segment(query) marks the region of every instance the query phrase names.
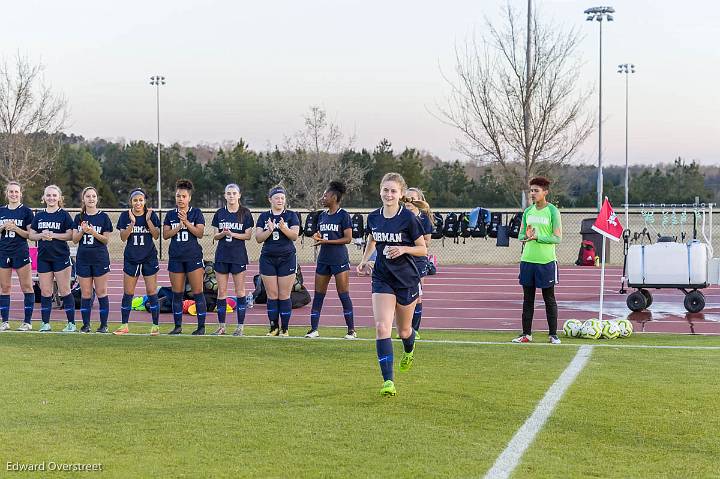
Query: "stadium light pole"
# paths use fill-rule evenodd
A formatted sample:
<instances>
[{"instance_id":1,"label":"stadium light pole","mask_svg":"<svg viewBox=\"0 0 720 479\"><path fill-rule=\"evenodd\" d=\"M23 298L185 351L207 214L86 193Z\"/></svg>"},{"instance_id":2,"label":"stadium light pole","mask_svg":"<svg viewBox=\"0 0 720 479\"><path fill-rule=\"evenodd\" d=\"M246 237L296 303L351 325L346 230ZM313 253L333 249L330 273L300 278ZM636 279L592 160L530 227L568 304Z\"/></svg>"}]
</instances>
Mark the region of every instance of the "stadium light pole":
<instances>
[{"instance_id":1,"label":"stadium light pole","mask_svg":"<svg viewBox=\"0 0 720 479\"><path fill-rule=\"evenodd\" d=\"M599 211L601 209L603 200L603 177L602 154L602 61L602 24L604 19L609 22L614 20L613 13L615 13L615 8L608 6L587 8L584 12L587 21L591 21L596 20L599 24L599 113L598 136L598 166L597 189L597 206Z\"/></svg>"},{"instance_id":2,"label":"stadium light pole","mask_svg":"<svg viewBox=\"0 0 720 479\"><path fill-rule=\"evenodd\" d=\"M627 229L629 226L629 177L628 154L628 148L629 110L629 75L635 73L635 64L619 64L617 73L625 75L625 225Z\"/></svg>"},{"instance_id":3,"label":"stadium light pole","mask_svg":"<svg viewBox=\"0 0 720 479\"><path fill-rule=\"evenodd\" d=\"M158 213L162 223L162 207L161 196L162 198L161 180L160 139L160 86L166 84L164 76L158 75L150 76L150 84L156 87L156 105L157 127L157 184L158 206ZM162 261L162 233L159 238L160 254L160 258Z\"/></svg>"}]
</instances>

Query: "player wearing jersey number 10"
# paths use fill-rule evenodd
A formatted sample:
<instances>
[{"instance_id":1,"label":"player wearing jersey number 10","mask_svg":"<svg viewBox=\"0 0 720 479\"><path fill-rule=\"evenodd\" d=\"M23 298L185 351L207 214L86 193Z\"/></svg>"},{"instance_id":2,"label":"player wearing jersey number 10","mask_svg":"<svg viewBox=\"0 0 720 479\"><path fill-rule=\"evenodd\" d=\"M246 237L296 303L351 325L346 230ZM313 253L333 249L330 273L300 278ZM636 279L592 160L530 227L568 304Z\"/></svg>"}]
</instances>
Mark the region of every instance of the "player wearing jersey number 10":
<instances>
[{"instance_id":1,"label":"player wearing jersey number 10","mask_svg":"<svg viewBox=\"0 0 720 479\"><path fill-rule=\"evenodd\" d=\"M203 236L205 223L204 216L200 210L190 206L193 189L192 181L185 179L179 179L176 183L176 209L169 211L166 216L163 223L163 239L170 239L168 268L172 290L172 307L174 323L174 328L169 334L182 334L183 309L182 305L186 280L189 281L196 306L197 316L197 329L191 334L196 335L205 335L206 304L203 289L204 266L202 249L198 241Z\"/></svg>"}]
</instances>

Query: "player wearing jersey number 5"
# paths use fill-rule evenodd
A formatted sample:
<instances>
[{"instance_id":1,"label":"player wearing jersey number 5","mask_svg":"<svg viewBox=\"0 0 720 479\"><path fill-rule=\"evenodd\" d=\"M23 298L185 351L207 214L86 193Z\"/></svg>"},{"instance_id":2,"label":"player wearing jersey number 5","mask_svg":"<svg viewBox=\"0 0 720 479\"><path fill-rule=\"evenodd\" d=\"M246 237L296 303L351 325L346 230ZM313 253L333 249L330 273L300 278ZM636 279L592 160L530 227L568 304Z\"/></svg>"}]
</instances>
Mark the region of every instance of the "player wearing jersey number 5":
<instances>
[{"instance_id":1,"label":"player wearing jersey number 5","mask_svg":"<svg viewBox=\"0 0 720 479\"><path fill-rule=\"evenodd\" d=\"M203 237L205 224L204 216L200 210L189 205L192 198L193 186L192 181L185 179L179 179L176 183L176 208L168 212L163 223L163 239L170 239L168 268L172 290L172 307L174 323L174 328L169 334L182 334L183 307L182 306L186 280L189 281L196 306L197 316L197 329L191 334L196 335L205 335L206 304L203 292L203 279L204 275L203 252L198 240Z\"/></svg>"},{"instance_id":2,"label":"player wearing jersey number 5","mask_svg":"<svg viewBox=\"0 0 720 479\"><path fill-rule=\"evenodd\" d=\"M402 340L404 353L399 366L400 371L408 371L412 365L414 358L415 333L412 327L412 317L419 294L420 275L414 257L428 255L421 225L415 214L402 205L409 202L422 209L427 209L428 205L421 201L413 201L402 196L407 187L404 178L396 173L388 173L383 177L380 187L380 196L384 207L369 213L367 222L371 233L362 261L358 266L358 271L368 273L368 260L377 248L377 258L372 273L372 300L376 331L376 345L377 355L384 382L380 392L381 396L395 396L396 390L393 379L393 349L391 337L392 324L395 319L399 336Z\"/></svg>"}]
</instances>

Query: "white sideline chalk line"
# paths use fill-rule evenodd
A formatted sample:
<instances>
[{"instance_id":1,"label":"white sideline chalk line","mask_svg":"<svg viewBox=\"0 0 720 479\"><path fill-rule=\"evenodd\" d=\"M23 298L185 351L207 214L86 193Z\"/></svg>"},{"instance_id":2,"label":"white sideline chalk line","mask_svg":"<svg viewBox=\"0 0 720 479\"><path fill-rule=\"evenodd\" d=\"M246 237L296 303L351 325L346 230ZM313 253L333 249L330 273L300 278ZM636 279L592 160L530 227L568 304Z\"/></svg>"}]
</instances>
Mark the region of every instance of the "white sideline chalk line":
<instances>
[{"instance_id":1,"label":"white sideline chalk line","mask_svg":"<svg viewBox=\"0 0 720 479\"><path fill-rule=\"evenodd\" d=\"M609 344L593 344L563 343L559 345L554 345L548 342L540 342L527 345L521 345L506 341L443 340L437 340L417 339L416 342L424 344L469 345L509 346L514 348L541 347L571 347L580 348L587 347L627 349L661 349L694 350L720 351L720 346L665 345L655 345ZM277 341L288 341L297 340L309 342L325 341L358 342L374 342L376 338L355 338L350 340L339 337L326 337L322 336L311 339L305 338L301 335L286 337L270 337L263 335L244 335L238 338L228 334L221 336L214 336L210 334L201 337L214 338L225 338L225 340L262 339ZM98 333L67 333L57 330L42 333L36 330L25 332L13 330L9 330L0 333L1 338L3 334L32 335L61 335L116 337L111 333L102 334ZM122 336L141 337L153 337L146 333L128 333ZM179 335L172 336L172 338L199 338L186 333ZM157 337L171 337L166 333L162 333ZM399 338L392 341L401 342ZM247 325L252 327L258 325Z\"/></svg>"},{"instance_id":2,"label":"white sideline chalk line","mask_svg":"<svg viewBox=\"0 0 720 479\"><path fill-rule=\"evenodd\" d=\"M568 388L572 385L589 360L593 346L583 345L579 349L573 360L550 387L531 415L518 430L485 476L486 479L501 479L510 477L520 462L521 458L539 433Z\"/></svg>"}]
</instances>

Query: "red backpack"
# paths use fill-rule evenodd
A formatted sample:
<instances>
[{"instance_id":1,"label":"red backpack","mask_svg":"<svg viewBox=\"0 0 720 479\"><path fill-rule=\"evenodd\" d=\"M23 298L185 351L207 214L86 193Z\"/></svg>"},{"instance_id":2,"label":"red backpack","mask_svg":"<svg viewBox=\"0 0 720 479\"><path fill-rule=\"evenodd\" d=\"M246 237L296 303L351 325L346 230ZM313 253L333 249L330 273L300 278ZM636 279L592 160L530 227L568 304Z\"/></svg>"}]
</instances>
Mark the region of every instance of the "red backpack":
<instances>
[{"instance_id":1,"label":"red backpack","mask_svg":"<svg viewBox=\"0 0 720 479\"><path fill-rule=\"evenodd\" d=\"M581 243L578 259L576 262L576 265L583 266L595 266L595 256L596 256L594 244L591 240L583 240Z\"/></svg>"}]
</instances>

